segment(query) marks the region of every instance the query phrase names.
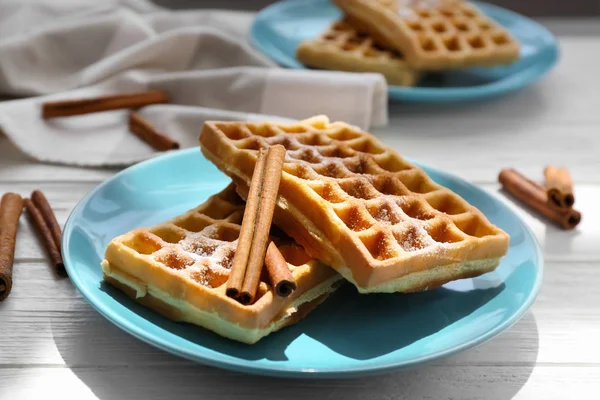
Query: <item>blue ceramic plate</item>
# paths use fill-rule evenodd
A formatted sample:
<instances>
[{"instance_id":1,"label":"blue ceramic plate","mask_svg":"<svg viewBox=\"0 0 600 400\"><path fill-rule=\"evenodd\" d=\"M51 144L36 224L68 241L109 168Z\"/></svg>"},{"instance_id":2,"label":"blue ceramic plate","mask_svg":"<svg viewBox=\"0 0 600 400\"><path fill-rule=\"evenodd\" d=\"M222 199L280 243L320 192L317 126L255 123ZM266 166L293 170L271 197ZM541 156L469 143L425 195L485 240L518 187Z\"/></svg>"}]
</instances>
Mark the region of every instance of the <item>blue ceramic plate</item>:
<instances>
[{"instance_id":1,"label":"blue ceramic plate","mask_svg":"<svg viewBox=\"0 0 600 400\"><path fill-rule=\"evenodd\" d=\"M147 342L172 353L207 364L235 370L266 375L315 377L356 376L417 364L469 348L495 336L515 323L531 305L539 289L542 272L542 258L536 240L523 221L499 200L471 184L427 166L423 166L433 179L455 191L484 212L491 220L511 235L510 251L497 270L480 277L453 282L439 289L417 294L358 295L353 286L345 285L297 325L283 329L250 346L231 341L192 325L175 323L137 304L115 289L102 283L100 263L107 245L112 238L137 227L152 225L175 216L199 204L228 184L229 179L220 172L195 148L166 155L138 164L121 172L100 185L84 197L74 209L65 226L63 240L63 255L70 278L86 299L104 316L122 329Z\"/></svg>"},{"instance_id":2,"label":"blue ceramic plate","mask_svg":"<svg viewBox=\"0 0 600 400\"><path fill-rule=\"evenodd\" d=\"M558 50L556 41L552 34L542 26L532 20L508 10L484 3L473 2L486 14L507 28L522 44L520 60L512 65L492 68L476 68L442 73L434 77L426 78L419 86L409 88L397 86L389 86L389 98L397 100L431 102L440 102L474 100L505 94L533 83L553 67L558 58ZM306 68L295 59L296 48L303 40L316 37L332 22L340 18L341 12L327 0L288 0L276 3L262 10L257 16L251 30L251 38L253 45L263 53L283 66L302 69Z\"/></svg>"}]
</instances>

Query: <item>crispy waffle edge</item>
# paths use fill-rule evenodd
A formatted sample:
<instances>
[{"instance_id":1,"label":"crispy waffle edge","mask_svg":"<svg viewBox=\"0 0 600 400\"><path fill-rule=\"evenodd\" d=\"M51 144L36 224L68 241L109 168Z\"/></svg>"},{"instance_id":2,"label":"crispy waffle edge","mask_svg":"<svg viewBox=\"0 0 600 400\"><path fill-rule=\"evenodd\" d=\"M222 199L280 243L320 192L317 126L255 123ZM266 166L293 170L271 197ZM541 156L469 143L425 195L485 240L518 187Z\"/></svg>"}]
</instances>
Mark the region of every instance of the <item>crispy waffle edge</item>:
<instances>
[{"instance_id":1,"label":"crispy waffle edge","mask_svg":"<svg viewBox=\"0 0 600 400\"><path fill-rule=\"evenodd\" d=\"M248 344L253 344L272 333L297 323L324 301L344 282L340 275L336 274L303 294L292 303L288 305L267 325L261 328L248 328L224 319L217 313L213 313L202 310L186 302L181 301L155 287L146 284L117 268L112 267L108 261L103 260L102 267L104 281L122 292L133 300L175 322L186 322L206 329L226 338Z\"/></svg>"}]
</instances>

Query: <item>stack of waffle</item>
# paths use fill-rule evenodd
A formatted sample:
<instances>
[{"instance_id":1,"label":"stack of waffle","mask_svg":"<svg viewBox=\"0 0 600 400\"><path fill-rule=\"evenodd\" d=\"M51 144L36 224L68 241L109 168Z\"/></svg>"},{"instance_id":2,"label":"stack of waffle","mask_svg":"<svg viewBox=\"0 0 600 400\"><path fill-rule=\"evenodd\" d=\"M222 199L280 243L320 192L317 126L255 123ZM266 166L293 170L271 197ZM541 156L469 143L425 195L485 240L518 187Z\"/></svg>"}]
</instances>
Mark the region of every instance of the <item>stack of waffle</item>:
<instances>
[{"instance_id":1,"label":"stack of waffle","mask_svg":"<svg viewBox=\"0 0 600 400\"><path fill-rule=\"evenodd\" d=\"M113 239L109 244L102 266L105 280L138 301L174 320L193 323L235 340L252 343L284 326L297 322L326 298L343 281L351 282L360 293L383 292L416 292L434 288L456 279L477 276L495 269L508 250L509 236L488 221L482 213L455 193L436 183L421 169L405 160L393 149L384 145L371 135L343 122L330 122L324 115L291 124L264 122L206 122L200 136L201 149L204 155L234 181L224 191L209 198L205 203L181 216L151 228L141 228ZM226 295L226 286L236 249L243 213L259 151L274 145L282 145L286 151L271 231L271 239L281 251L298 286L290 297L277 297L267 278L261 282L254 302L246 306Z\"/></svg>"},{"instance_id":2,"label":"stack of waffle","mask_svg":"<svg viewBox=\"0 0 600 400\"><path fill-rule=\"evenodd\" d=\"M414 86L426 72L471 67L486 67L511 64L519 58L520 46L517 40L505 29L484 14L474 5L462 0L333 0L344 13L343 19L332 24L317 38L312 38L301 43L297 50L297 59L308 67L353 72L377 72L382 74L390 84L402 86Z\"/></svg>"}]
</instances>

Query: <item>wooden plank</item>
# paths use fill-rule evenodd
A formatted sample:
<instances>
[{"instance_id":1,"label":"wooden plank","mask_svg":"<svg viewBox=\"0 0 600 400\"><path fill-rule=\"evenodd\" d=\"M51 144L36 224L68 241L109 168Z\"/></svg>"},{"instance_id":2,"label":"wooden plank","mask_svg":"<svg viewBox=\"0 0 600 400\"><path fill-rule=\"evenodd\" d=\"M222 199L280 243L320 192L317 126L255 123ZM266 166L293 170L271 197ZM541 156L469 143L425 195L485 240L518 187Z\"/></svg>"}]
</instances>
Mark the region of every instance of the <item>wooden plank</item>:
<instances>
[{"instance_id":1,"label":"wooden plank","mask_svg":"<svg viewBox=\"0 0 600 400\"><path fill-rule=\"evenodd\" d=\"M259 399L284 397L288 399L324 398L333 399L392 399L407 398L416 400L443 399L485 399L489 400L526 399L561 400L571 398L586 400L595 399L600 387L600 367L538 367L534 369L527 367L470 367L460 368L433 366L418 368L388 375L348 380L290 380L235 374L198 366L177 368L167 367L140 368L133 366L116 368L34 368L30 369L12 368L0 369L0 392L20 400L39 399L43 391L45 397L50 394L62 399L96 399L146 400L172 398L181 399Z\"/></svg>"},{"instance_id":2,"label":"wooden plank","mask_svg":"<svg viewBox=\"0 0 600 400\"><path fill-rule=\"evenodd\" d=\"M44 192L50 204L54 210L59 211L63 210L69 212L85 194L98 185L94 182L70 182L26 181L20 181L11 183L0 182L0 194L11 191L18 193L24 197L29 197L32 191L38 189Z\"/></svg>"},{"instance_id":3,"label":"wooden plank","mask_svg":"<svg viewBox=\"0 0 600 400\"><path fill-rule=\"evenodd\" d=\"M395 125L385 133L374 132L382 141L398 150L402 155L414 161L420 162L478 183L491 183L496 181L499 172L504 168L516 168L525 174L535 179L543 177L543 169L546 165L554 163L568 167L576 183L600 183L600 177L597 172L598 161L594 155L600 153L600 147L593 135L597 125L575 126L568 129L570 141L565 142L564 137L567 128L563 126L540 127L534 130L523 125L516 126L503 126L499 123L490 127L474 126L475 122L464 123L446 121L441 118L431 118L432 122L425 124L423 119L418 121L409 119ZM470 139L459 139L462 130L470 132ZM549 143L540 150L540 143L545 141Z\"/></svg>"}]
</instances>

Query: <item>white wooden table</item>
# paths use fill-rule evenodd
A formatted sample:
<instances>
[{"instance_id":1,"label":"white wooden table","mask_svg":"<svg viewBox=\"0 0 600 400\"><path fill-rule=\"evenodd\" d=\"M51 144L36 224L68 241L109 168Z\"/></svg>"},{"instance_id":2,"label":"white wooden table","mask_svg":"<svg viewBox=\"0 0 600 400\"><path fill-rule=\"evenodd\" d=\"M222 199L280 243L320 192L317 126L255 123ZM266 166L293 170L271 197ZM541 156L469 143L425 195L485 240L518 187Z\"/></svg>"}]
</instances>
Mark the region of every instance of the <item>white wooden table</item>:
<instances>
[{"instance_id":1,"label":"white wooden table","mask_svg":"<svg viewBox=\"0 0 600 400\"><path fill-rule=\"evenodd\" d=\"M44 253L24 217L19 228L12 296L0 304L0 399L210 399L265 398L288 394L290 398L392 399L599 399L600 391L600 207L600 77L598 70L600 49L600 21L546 22L559 35L563 57L556 69L540 83L507 98L469 106L435 107L392 105L390 127L374 132L405 155L440 167L475 182L490 191L497 191L496 176L502 167L515 167L531 177L540 178L544 164L551 162L568 165L576 181L577 208L584 214L577 231L565 233L518 206L514 206L532 228L544 249L545 267L542 290L532 309L510 330L477 348L428 365L383 376L350 380L283 380L235 374L186 361L145 344L116 328L92 309L67 280L57 280L47 264ZM45 192L62 224L78 200L98 183L114 174L117 170L87 169L40 164L24 156L4 137L0 135L0 194L11 190L27 195L37 187Z\"/></svg>"}]
</instances>

